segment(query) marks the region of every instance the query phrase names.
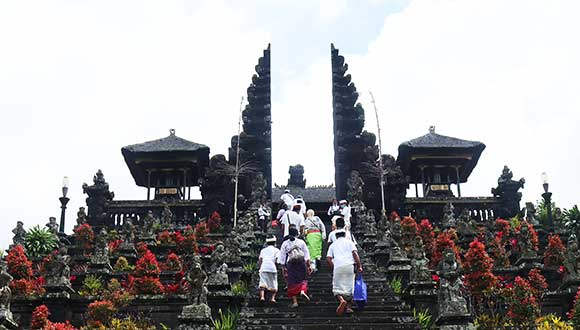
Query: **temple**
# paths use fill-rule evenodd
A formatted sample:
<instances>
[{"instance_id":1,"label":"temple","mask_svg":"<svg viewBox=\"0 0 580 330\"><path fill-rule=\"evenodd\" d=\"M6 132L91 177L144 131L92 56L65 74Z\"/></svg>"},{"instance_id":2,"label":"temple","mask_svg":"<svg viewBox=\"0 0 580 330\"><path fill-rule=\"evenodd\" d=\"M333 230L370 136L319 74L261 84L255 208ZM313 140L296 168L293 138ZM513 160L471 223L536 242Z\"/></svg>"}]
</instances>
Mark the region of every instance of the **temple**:
<instances>
[{"instance_id":1,"label":"temple","mask_svg":"<svg viewBox=\"0 0 580 330\"><path fill-rule=\"evenodd\" d=\"M148 192L136 200L117 200L102 170L86 173L93 182L81 185L87 201L76 213L74 232L66 234L51 216L45 227L26 228L23 221L17 222L12 243L0 265L0 329L65 329L204 330L229 328L244 330L428 329L453 330L496 329L498 324L526 324L522 329L533 329L545 320L540 313L562 316L569 312L580 284L580 225L569 221L580 211L552 212L551 194L545 181L542 204L526 203L525 210L520 207L525 179L517 180L506 165L486 196L464 196L462 192L486 147L483 143L441 135L432 126L427 134L400 144L397 156L380 154L375 135L365 130L365 112L343 55L331 44L333 134L335 183L324 186L307 185L304 165L289 166L287 183L281 185L272 183L272 135L270 44L260 55L247 92L247 104L240 113L241 129L231 137L227 154L210 154L210 147L178 137L173 129L167 137L124 147L120 151L135 184ZM321 261L317 271L306 275L307 264L298 257L298 265L309 284L310 303L290 306L286 294L279 293L278 303L259 301L255 289L259 282L259 256L265 243L275 237L278 246L292 238L284 237L280 223L288 207L280 199L286 190L303 201L323 223L302 233L310 248L322 239L325 243L316 248L323 262L328 247L321 234L333 230L332 216L348 218L368 287L366 300L358 296L349 315L342 315L336 297L332 296L334 270ZM62 187L61 220L64 228L68 187ZM287 284L282 269L276 283L281 290ZM192 187L199 187L201 198L192 198ZM330 209L332 199L349 200ZM347 275L354 276L348 264Z\"/></svg>"}]
</instances>

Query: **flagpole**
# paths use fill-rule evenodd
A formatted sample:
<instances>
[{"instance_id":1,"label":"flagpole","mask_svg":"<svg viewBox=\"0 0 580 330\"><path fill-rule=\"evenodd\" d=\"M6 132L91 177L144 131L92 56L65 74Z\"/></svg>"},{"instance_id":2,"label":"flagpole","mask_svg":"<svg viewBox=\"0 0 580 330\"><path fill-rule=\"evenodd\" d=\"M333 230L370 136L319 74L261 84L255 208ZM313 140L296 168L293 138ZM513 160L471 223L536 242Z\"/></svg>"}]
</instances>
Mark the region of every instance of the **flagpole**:
<instances>
[{"instance_id":1,"label":"flagpole","mask_svg":"<svg viewBox=\"0 0 580 330\"><path fill-rule=\"evenodd\" d=\"M371 98L371 102L374 108L377 126L378 135L379 153L379 158L380 176L379 180L381 192L382 212L383 215L386 215L385 199L384 192L384 172L382 158L382 150L381 133L379 120L378 111L374 97L372 92L370 90L369 93Z\"/></svg>"},{"instance_id":2,"label":"flagpole","mask_svg":"<svg viewBox=\"0 0 580 330\"><path fill-rule=\"evenodd\" d=\"M238 192L239 170L239 163L240 141L241 129L242 113L242 109L244 98L242 95L239 108L238 129L237 141L236 150L236 161L235 170L234 193L234 216L233 220L234 226L235 228L237 224L237 214Z\"/></svg>"}]
</instances>

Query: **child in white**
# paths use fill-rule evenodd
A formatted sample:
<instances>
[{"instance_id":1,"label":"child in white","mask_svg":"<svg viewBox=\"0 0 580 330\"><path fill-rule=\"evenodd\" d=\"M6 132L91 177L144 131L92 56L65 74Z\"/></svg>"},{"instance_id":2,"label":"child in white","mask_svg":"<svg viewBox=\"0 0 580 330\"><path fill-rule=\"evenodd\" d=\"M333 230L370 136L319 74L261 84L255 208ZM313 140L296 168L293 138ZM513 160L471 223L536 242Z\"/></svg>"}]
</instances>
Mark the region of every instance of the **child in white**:
<instances>
[{"instance_id":1,"label":"child in white","mask_svg":"<svg viewBox=\"0 0 580 330\"><path fill-rule=\"evenodd\" d=\"M266 246L261 250L259 258L259 276L260 280L259 283L260 301L265 302L265 292L267 291L271 293L270 303L276 303L276 295L278 290L277 269L276 265L280 255L280 250L275 247L276 243L276 237L271 237L266 240Z\"/></svg>"}]
</instances>

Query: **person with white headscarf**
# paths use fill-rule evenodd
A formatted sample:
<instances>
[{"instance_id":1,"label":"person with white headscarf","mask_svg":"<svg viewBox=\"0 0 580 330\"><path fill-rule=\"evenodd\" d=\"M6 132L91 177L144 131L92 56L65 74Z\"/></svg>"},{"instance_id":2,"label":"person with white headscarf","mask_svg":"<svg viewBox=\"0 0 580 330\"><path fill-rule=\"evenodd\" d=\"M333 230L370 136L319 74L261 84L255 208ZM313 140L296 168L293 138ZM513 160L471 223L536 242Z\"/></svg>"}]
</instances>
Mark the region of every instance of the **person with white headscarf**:
<instances>
[{"instance_id":1,"label":"person with white headscarf","mask_svg":"<svg viewBox=\"0 0 580 330\"><path fill-rule=\"evenodd\" d=\"M278 279L277 277L278 273L276 265L278 262L280 255L280 250L275 247L276 243L276 237L271 237L266 240L266 246L261 250L258 263L259 269L259 283L260 301L265 302L265 295L266 291L271 293L270 303L276 303L276 296L278 289Z\"/></svg>"},{"instance_id":2,"label":"person with white headscarf","mask_svg":"<svg viewBox=\"0 0 580 330\"><path fill-rule=\"evenodd\" d=\"M306 212L307 216L305 220L305 224L304 228L305 234L305 238L306 242L310 255L311 268L314 273L317 269L316 262L322 258L322 246L323 242L326 238L326 231L325 226L322 221L318 216L315 216L315 212L311 209Z\"/></svg>"},{"instance_id":3,"label":"person with white headscarf","mask_svg":"<svg viewBox=\"0 0 580 330\"><path fill-rule=\"evenodd\" d=\"M281 194L280 198L284 203L286 205L286 209L289 210L291 210L294 204L294 196L290 194L290 190L286 189L282 195Z\"/></svg>"}]
</instances>

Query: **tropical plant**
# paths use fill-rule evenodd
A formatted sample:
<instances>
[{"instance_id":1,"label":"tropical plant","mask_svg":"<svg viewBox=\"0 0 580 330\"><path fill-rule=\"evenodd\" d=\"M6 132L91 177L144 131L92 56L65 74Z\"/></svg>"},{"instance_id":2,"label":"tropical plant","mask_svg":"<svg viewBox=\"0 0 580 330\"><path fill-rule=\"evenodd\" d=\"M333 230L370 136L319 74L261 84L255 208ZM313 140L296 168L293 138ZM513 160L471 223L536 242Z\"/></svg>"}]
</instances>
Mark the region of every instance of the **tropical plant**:
<instances>
[{"instance_id":1,"label":"tropical plant","mask_svg":"<svg viewBox=\"0 0 580 330\"><path fill-rule=\"evenodd\" d=\"M464 259L464 268L466 273L465 278L466 285L474 297L476 302L480 302L484 291L489 289L496 284L497 279L492 272L493 266L493 259L489 256L485 250L485 245L477 239L476 239L470 243L469 248Z\"/></svg>"},{"instance_id":2,"label":"tropical plant","mask_svg":"<svg viewBox=\"0 0 580 330\"><path fill-rule=\"evenodd\" d=\"M249 293L249 289L247 284L246 283L242 281L235 282L237 283L232 284L231 289L232 293L236 296L244 296L248 294Z\"/></svg>"},{"instance_id":3,"label":"tropical plant","mask_svg":"<svg viewBox=\"0 0 580 330\"><path fill-rule=\"evenodd\" d=\"M79 293L80 295L85 296L95 296L100 294L103 288L103 285L100 278L94 275L87 275L83 281L83 285Z\"/></svg>"},{"instance_id":4,"label":"tropical plant","mask_svg":"<svg viewBox=\"0 0 580 330\"><path fill-rule=\"evenodd\" d=\"M569 317L570 322L574 328L575 329L580 329L580 287L575 297L575 298L572 310L571 310L567 313L568 319Z\"/></svg>"},{"instance_id":5,"label":"tropical plant","mask_svg":"<svg viewBox=\"0 0 580 330\"><path fill-rule=\"evenodd\" d=\"M41 228L37 225L28 230L25 236L24 246L29 257L36 258L43 257L47 255L57 248L59 242L57 236L52 233L46 228Z\"/></svg>"},{"instance_id":6,"label":"tropical plant","mask_svg":"<svg viewBox=\"0 0 580 330\"><path fill-rule=\"evenodd\" d=\"M74 230L74 235L77 245L83 249L87 250L92 248L92 245L95 237L94 232L92 228L87 222L83 224L78 226Z\"/></svg>"},{"instance_id":7,"label":"tropical plant","mask_svg":"<svg viewBox=\"0 0 580 330\"><path fill-rule=\"evenodd\" d=\"M87 321L88 325L95 326L105 325L109 323L112 317L116 310L112 302L107 300L103 300L101 301L95 301L88 305L87 316Z\"/></svg>"},{"instance_id":8,"label":"tropical plant","mask_svg":"<svg viewBox=\"0 0 580 330\"><path fill-rule=\"evenodd\" d=\"M127 290L123 289L122 285L118 280L113 278L109 282L106 289L103 291L102 295L103 299L111 301L116 309L120 309L125 307L130 304L134 297Z\"/></svg>"},{"instance_id":9,"label":"tropical plant","mask_svg":"<svg viewBox=\"0 0 580 330\"><path fill-rule=\"evenodd\" d=\"M434 329L434 319L432 315L429 310L426 309L418 311L415 309L413 309L413 316L414 318L420 326L421 330L429 330Z\"/></svg>"},{"instance_id":10,"label":"tropical plant","mask_svg":"<svg viewBox=\"0 0 580 330\"><path fill-rule=\"evenodd\" d=\"M432 225L428 219L422 219L418 225L418 234L422 239L424 246L426 257L431 260L433 253L435 237L435 233Z\"/></svg>"},{"instance_id":11,"label":"tropical plant","mask_svg":"<svg viewBox=\"0 0 580 330\"><path fill-rule=\"evenodd\" d=\"M437 235L434 248L433 256L430 263L430 268L435 268L441 260L443 256L443 252L448 248L454 249L456 256L456 260L461 263L460 255L458 249L455 244L453 237L454 237L455 232L450 230L448 231L442 232Z\"/></svg>"},{"instance_id":12,"label":"tropical plant","mask_svg":"<svg viewBox=\"0 0 580 330\"><path fill-rule=\"evenodd\" d=\"M113 268L115 272L122 272L131 271L135 268L133 267L135 266L129 265L128 260L124 257L122 256L118 258Z\"/></svg>"},{"instance_id":13,"label":"tropical plant","mask_svg":"<svg viewBox=\"0 0 580 330\"><path fill-rule=\"evenodd\" d=\"M543 260L545 267L558 267L563 265L564 258L566 249L559 235L555 234L550 234L548 237L548 245L545 251Z\"/></svg>"},{"instance_id":14,"label":"tropical plant","mask_svg":"<svg viewBox=\"0 0 580 330\"><path fill-rule=\"evenodd\" d=\"M569 324L565 321L558 317L553 314L549 314L541 317L536 320L536 330L573 330L574 328Z\"/></svg>"},{"instance_id":15,"label":"tropical plant","mask_svg":"<svg viewBox=\"0 0 580 330\"><path fill-rule=\"evenodd\" d=\"M563 214L563 223L564 227L572 233L578 235L580 232L580 211L577 205L575 205L570 209L564 209Z\"/></svg>"},{"instance_id":16,"label":"tropical plant","mask_svg":"<svg viewBox=\"0 0 580 330\"><path fill-rule=\"evenodd\" d=\"M402 282L402 278L399 276L395 276L390 280L389 285L390 287L393 292L398 295L402 293L403 287Z\"/></svg>"},{"instance_id":17,"label":"tropical plant","mask_svg":"<svg viewBox=\"0 0 580 330\"><path fill-rule=\"evenodd\" d=\"M159 294L163 292L164 288L159 279L160 269L158 262L154 254L150 250L146 249L140 259L138 260L133 274L134 278L133 287L134 292L138 294Z\"/></svg>"},{"instance_id":18,"label":"tropical plant","mask_svg":"<svg viewBox=\"0 0 580 330\"><path fill-rule=\"evenodd\" d=\"M253 262L249 262L243 266L244 271L249 272L254 272L257 268L257 263Z\"/></svg>"},{"instance_id":19,"label":"tropical plant","mask_svg":"<svg viewBox=\"0 0 580 330\"><path fill-rule=\"evenodd\" d=\"M218 314L220 319L213 319L212 322L215 330L232 330L236 329L239 317L239 313L230 311L229 308L225 314L220 308Z\"/></svg>"}]
</instances>

